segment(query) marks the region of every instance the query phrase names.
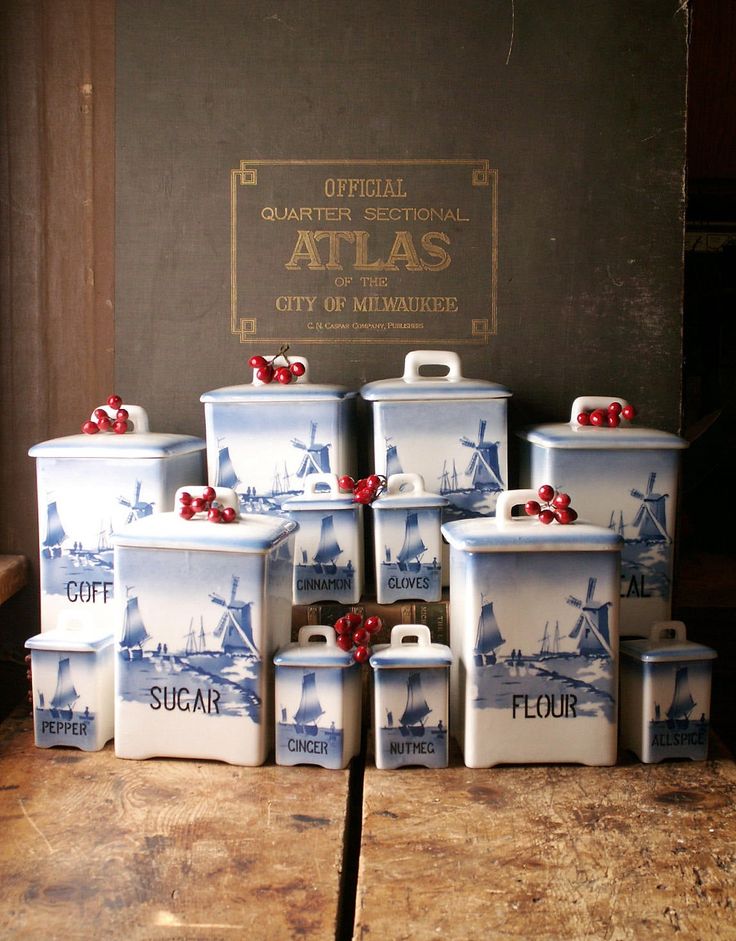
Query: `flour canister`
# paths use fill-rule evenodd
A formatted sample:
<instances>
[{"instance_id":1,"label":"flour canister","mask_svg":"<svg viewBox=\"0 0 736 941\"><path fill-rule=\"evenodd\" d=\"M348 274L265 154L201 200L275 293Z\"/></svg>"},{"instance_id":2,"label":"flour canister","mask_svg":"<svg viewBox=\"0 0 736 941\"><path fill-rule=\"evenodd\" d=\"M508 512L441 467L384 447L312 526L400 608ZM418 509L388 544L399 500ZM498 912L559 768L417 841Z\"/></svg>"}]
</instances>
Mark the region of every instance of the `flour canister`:
<instances>
[{"instance_id":1,"label":"flour canister","mask_svg":"<svg viewBox=\"0 0 736 941\"><path fill-rule=\"evenodd\" d=\"M116 754L124 759L163 756L220 760L241 765L261 765L273 741L273 655L290 637L292 547L295 522L276 515L245 514L226 524L209 521L203 513L187 521L174 512L138 520L115 536L115 586L118 623L116 633ZM237 494L219 488L216 497L223 506L237 507Z\"/></svg>"},{"instance_id":2,"label":"flour canister","mask_svg":"<svg viewBox=\"0 0 736 941\"><path fill-rule=\"evenodd\" d=\"M623 539L621 582L621 635L646 634L653 621L668 619L671 614L673 558L680 459L687 442L674 434L635 426L623 420L617 428L580 424L578 416L592 409L605 409L612 401L626 407L627 401L619 397L580 397L573 402L570 423L538 425L521 433L524 442L522 484L535 488L548 483L558 490L574 493L577 509L582 517L619 533Z\"/></svg>"},{"instance_id":3,"label":"flour canister","mask_svg":"<svg viewBox=\"0 0 736 941\"><path fill-rule=\"evenodd\" d=\"M320 601L331 601L347 604L355 604L361 599L364 578L362 506L354 501L352 493L347 494L340 492L337 475L320 473L308 476L305 480L303 493L285 501L281 508L300 525L295 538L295 549L292 598L294 604L309 604Z\"/></svg>"},{"instance_id":4,"label":"flour canister","mask_svg":"<svg viewBox=\"0 0 736 941\"><path fill-rule=\"evenodd\" d=\"M653 623L647 637L621 641L621 693L620 721L622 746L631 750L646 764L673 758L706 759L710 721L711 678L713 661L717 656L716 651L704 645L686 640L686 626L679 620Z\"/></svg>"},{"instance_id":5,"label":"flour canister","mask_svg":"<svg viewBox=\"0 0 736 941\"><path fill-rule=\"evenodd\" d=\"M202 395L206 425L208 477L211 485L232 488L238 492L242 510L253 512L280 512L284 500L302 492L310 475L328 473L353 475L355 468L355 427L354 414L356 393L341 386L311 382L308 361L303 357L289 356L289 364L301 364L303 372L286 385L276 381L265 382L257 378L258 369L254 369L252 383L221 388ZM277 364L287 362L282 356L275 359Z\"/></svg>"},{"instance_id":6,"label":"flour canister","mask_svg":"<svg viewBox=\"0 0 736 941\"><path fill-rule=\"evenodd\" d=\"M442 529L450 544L450 615L452 648L455 657L451 687L453 727L462 747L466 766L487 767L501 763L572 762L608 766L616 761L619 582L621 537L609 529L580 522L546 525L534 517L513 518L512 508L538 498L535 490L506 491L499 499L495 518L448 522Z\"/></svg>"},{"instance_id":7,"label":"flour canister","mask_svg":"<svg viewBox=\"0 0 736 941\"><path fill-rule=\"evenodd\" d=\"M40 747L69 746L88 751L100 750L114 735L113 635L106 626L100 626L92 609L78 611L65 610L60 613L57 626L28 639L25 645L31 652L32 695L35 744Z\"/></svg>"},{"instance_id":8,"label":"flour canister","mask_svg":"<svg viewBox=\"0 0 736 941\"><path fill-rule=\"evenodd\" d=\"M139 406L125 405L133 431L119 435L109 432L73 435L50 440L33 446L28 453L36 459L40 547L41 629L47 630L55 626L62 610L94 609L97 623L114 632L113 595L113 532L136 519L174 508L174 492L186 481L203 481L205 442L199 438L176 434L149 432L146 412ZM101 406L110 416L115 413L107 406Z\"/></svg>"},{"instance_id":9,"label":"flour canister","mask_svg":"<svg viewBox=\"0 0 736 941\"><path fill-rule=\"evenodd\" d=\"M282 765L306 763L334 769L343 769L360 750L362 693L361 668L350 652L344 652L337 645L334 627L318 625L300 627L297 641L280 649L275 656L276 763Z\"/></svg>"},{"instance_id":10,"label":"flour canister","mask_svg":"<svg viewBox=\"0 0 736 941\"><path fill-rule=\"evenodd\" d=\"M449 676L452 653L448 646L431 642L430 629L425 625L414 624L393 626L389 644L377 646L369 661L374 673L374 723L376 765L380 770L415 765L435 768L447 767L449 758L448 726L449 722Z\"/></svg>"},{"instance_id":11,"label":"flour canister","mask_svg":"<svg viewBox=\"0 0 736 941\"><path fill-rule=\"evenodd\" d=\"M441 511L448 503L447 498L426 491L423 478L418 474L403 473L389 476L385 491L372 504L374 515L374 544L377 602L382 605L410 598L429 602L440 601L442 593L442 566Z\"/></svg>"}]
</instances>

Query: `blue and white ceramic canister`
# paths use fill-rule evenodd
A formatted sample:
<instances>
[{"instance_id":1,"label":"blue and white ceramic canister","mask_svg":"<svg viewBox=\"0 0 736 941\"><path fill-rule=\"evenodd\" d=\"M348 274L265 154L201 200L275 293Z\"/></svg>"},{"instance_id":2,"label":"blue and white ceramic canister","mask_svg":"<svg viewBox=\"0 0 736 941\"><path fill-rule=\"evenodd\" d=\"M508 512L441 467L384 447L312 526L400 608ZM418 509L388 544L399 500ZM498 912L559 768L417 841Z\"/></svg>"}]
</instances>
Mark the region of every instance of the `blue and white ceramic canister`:
<instances>
[{"instance_id":1,"label":"blue and white ceramic canister","mask_svg":"<svg viewBox=\"0 0 736 941\"><path fill-rule=\"evenodd\" d=\"M375 473L387 476L407 472L421 474L427 487L448 499L448 506L442 515L445 520L494 513L498 494L507 487L507 400L511 394L504 386L485 380L472 380L462 376L460 358L454 351L411 351L405 358L404 374L399 378L374 381L363 386L360 395L372 405ZM444 367L447 374L438 377L423 374L422 369Z\"/></svg>"},{"instance_id":2,"label":"blue and white ceramic canister","mask_svg":"<svg viewBox=\"0 0 736 941\"><path fill-rule=\"evenodd\" d=\"M282 509L300 525L295 538L295 549L293 583L293 604L309 604L320 601L331 601L347 604L356 604L362 595L364 578L362 505L354 502L353 494L340 493L337 474L312 474L305 479L303 494L284 501Z\"/></svg>"},{"instance_id":3,"label":"blue and white ceramic canister","mask_svg":"<svg viewBox=\"0 0 736 941\"><path fill-rule=\"evenodd\" d=\"M501 763L572 762L608 766L616 761L619 582L621 537L613 531L581 522L545 525L535 517L512 518L512 508L538 498L535 490L506 491L499 499L495 519L460 520L442 526L451 547L450 596L451 641L455 660L452 681L452 723L469 767L487 767Z\"/></svg>"},{"instance_id":4,"label":"blue and white ceramic canister","mask_svg":"<svg viewBox=\"0 0 736 941\"><path fill-rule=\"evenodd\" d=\"M647 638L622 640L620 651L621 692L620 725L622 746L631 750L645 763L654 763L670 758L704 760L707 756L710 715L712 661L717 657L716 651L704 645L686 640L686 626L679 620L653 623Z\"/></svg>"},{"instance_id":5,"label":"blue and white ceramic canister","mask_svg":"<svg viewBox=\"0 0 736 941\"><path fill-rule=\"evenodd\" d=\"M57 626L28 639L25 645L31 652L32 694L35 743L38 747L69 746L88 751L99 750L114 736L114 717L113 636L106 626L100 626L93 610L80 611L65 610L60 613Z\"/></svg>"},{"instance_id":6,"label":"blue and white ceramic canister","mask_svg":"<svg viewBox=\"0 0 736 941\"><path fill-rule=\"evenodd\" d=\"M280 649L274 658L275 670L276 741L275 758L279 765L314 764L327 768L343 769L360 750L362 692L361 669L350 652L344 652L337 646L334 628L320 625L300 627L297 641Z\"/></svg>"},{"instance_id":7,"label":"blue and white ceramic canister","mask_svg":"<svg viewBox=\"0 0 736 941\"><path fill-rule=\"evenodd\" d=\"M285 499L302 492L310 475L329 473L353 475L355 470L355 428L354 413L356 393L341 386L309 382L309 362L303 357L289 355L289 362L302 364L305 372L284 386L277 381L265 383L258 379L254 368L253 383L221 388L201 395L205 410L208 476L211 485L232 488L238 492L242 512L279 512Z\"/></svg>"},{"instance_id":8,"label":"blue and white ceramic canister","mask_svg":"<svg viewBox=\"0 0 736 941\"><path fill-rule=\"evenodd\" d=\"M621 635L639 635L647 632L651 623L671 617L673 558L680 459L687 442L674 434L627 424L612 428L578 424L577 416L589 409L605 408L613 401L625 406L626 400L613 396L592 396L575 399L569 424L541 424L520 433L525 443L522 454L522 484L535 488L548 483L556 489L574 493L576 507L581 517L619 533L623 539L621 582Z\"/></svg>"},{"instance_id":9,"label":"blue and white ceramic canister","mask_svg":"<svg viewBox=\"0 0 736 941\"><path fill-rule=\"evenodd\" d=\"M250 514L237 517L232 523L214 523L201 514L188 521L175 512L142 518L115 535L115 583L117 616L115 670L115 746L118 757L139 759L155 756L216 759L239 765L260 765L265 759L273 740L273 655L290 637L292 550L295 522L276 515ZM219 487L215 498L223 506L237 507L237 494Z\"/></svg>"},{"instance_id":10,"label":"blue and white ceramic canister","mask_svg":"<svg viewBox=\"0 0 736 941\"><path fill-rule=\"evenodd\" d=\"M442 593L442 565L441 512L448 502L447 498L426 491L422 475L405 473L389 476L385 491L372 504L374 515L374 535L377 601L380 605L407 599L415 599L431 602L440 600Z\"/></svg>"},{"instance_id":11,"label":"blue and white ceramic canister","mask_svg":"<svg viewBox=\"0 0 736 941\"><path fill-rule=\"evenodd\" d=\"M146 412L141 407L125 404L133 431L120 435L112 433L80 434L54 439L33 446L28 453L36 459L40 547L41 630L53 629L62 610L92 607L99 626L107 625L110 632L114 631L113 596L113 556L112 533L133 520L174 508L174 491L186 481L203 481L205 442L199 438L176 434L149 433ZM115 413L107 406L100 406L113 418Z\"/></svg>"},{"instance_id":12,"label":"blue and white ceramic canister","mask_svg":"<svg viewBox=\"0 0 736 941\"><path fill-rule=\"evenodd\" d=\"M431 642L430 629L425 625L394 625L388 645L378 645L369 660L374 673L374 721L376 766L381 770L416 765L434 768L447 767L449 758L449 676L452 653L448 646Z\"/></svg>"}]
</instances>

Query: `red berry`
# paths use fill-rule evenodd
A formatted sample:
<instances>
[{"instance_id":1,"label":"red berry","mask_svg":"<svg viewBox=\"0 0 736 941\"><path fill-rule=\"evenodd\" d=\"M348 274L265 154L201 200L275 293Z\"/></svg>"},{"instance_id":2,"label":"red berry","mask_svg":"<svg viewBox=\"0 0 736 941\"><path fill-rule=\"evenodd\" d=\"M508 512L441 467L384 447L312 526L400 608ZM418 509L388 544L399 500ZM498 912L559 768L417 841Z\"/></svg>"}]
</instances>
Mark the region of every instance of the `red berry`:
<instances>
[{"instance_id":1,"label":"red berry","mask_svg":"<svg viewBox=\"0 0 736 941\"><path fill-rule=\"evenodd\" d=\"M362 622L362 616L356 612L347 612L343 617L346 622L354 628L358 627Z\"/></svg>"},{"instance_id":2,"label":"red berry","mask_svg":"<svg viewBox=\"0 0 736 941\"><path fill-rule=\"evenodd\" d=\"M194 509L189 505L183 505L179 511L179 515L183 518L187 520L192 519L195 513Z\"/></svg>"},{"instance_id":3,"label":"red berry","mask_svg":"<svg viewBox=\"0 0 736 941\"><path fill-rule=\"evenodd\" d=\"M120 435L124 434L128 431L128 426L127 421L121 420L116 420L112 425L114 433Z\"/></svg>"},{"instance_id":4,"label":"red berry","mask_svg":"<svg viewBox=\"0 0 736 941\"><path fill-rule=\"evenodd\" d=\"M122 398L119 396L114 394L109 396L107 400L107 404L111 409L116 410L120 408L122 404Z\"/></svg>"},{"instance_id":5,"label":"red berry","mask_svg":"<svg viewBox=\"0 0 736 941\"><path fill-rule=\"evenodd\" d=\"M195 512L202 512L205 508L205 500L200 497L193 497L190 505Z\"/></svg>"},{"instance_id":6,"label":"red berry","mask_svg":"<svg viewBox=\"0 0 736 941\"><path fill-rule=\"evenodd\" d=\"M259 369L267 365L267 360L263 356L257 355L253 355L249 360L249 365L255 369Z\"/></svg>"},{"instance_id":7,"label":"red berry","mask_svg":"<svg viewBox=\"0 0 736 941\"><path fill-rule=\"evenodd\" d=\"M345 616L339 618L335 621L334 628L338 635L349 635L352 630L352 626ZM352 647L352 640L351 645Z\"/></svg>"},{"instance_id":8,"label":"red berry","mask_svg":"<svg viewBox=\"0 0 736 941\"><path fill-rule=\"evenodd\" d=\"M90 435L98 433L100 429L97 423L91 420L88 420L83 423L81 427L82 432Z\"/></svg>"},{"instance_id":9,"label":"red berry","mask_svg":"<svg viewBox=\"0 0 736 941\"><path fill-rule=\"evenodd\" d=\"M354 660L359 663L363 663L367 661L369 657L370 653L368 647L360 645L356 648L353 654Z\"/></svg>"},{"instance_id":10,"label":"red berry","mask_svg":"<svg viewBox=\"0 0 736 941\"><path fill-rule=\"evenodd\" d=\"M233 522L236 518L237 514L234 508L230 507L227 507L222 510L222 518L225 523L229 523Z\"/></svg>"},{"instance_id":11,"label":"red berry","mask_svg":"<svg viewBox=\"0 0 736 941\"><path fill-rule=\"evenodd\" d=\"M349 492L353 492L355 487L355 481L351 476L347 475L343 475L338 479L338 483L339 489L345 491Z\"/></svg>"},{"instance_id":12,"label":"red berry","mask_svg":"<svg viewBox=\"0 0 736 941\"><path fill-rule=\"evenodd\" d=\"M289 367L292 374L297 377L301 377L305 372L305 367L303 363L299 362L292 362Z\"/></svg>"},{"instance_id":13,"label":"red berry","mask_svg":"<svg viewBox=\"0 0 736 941\"><path fill-rule=\"evenodd\" d=\"M107 418L108 416L107 412L102 408L97 408L94 412L95 419Z\"/></svg>"},{"instance_id":14,"label":"red berry","mask_svg":"<svg viewBox=\"0 0 736 941\"><path fill-rule=\"evenodd\" d=\"M555 511L555 517L558 523L565 525L572 523L577 519L577 514L575 510L570 507Z\"/></svg>"},{"instance_id":15,"label":"red berry","mask_svg":"<svg viewBox=\"0 0 736 941\"><path fill-rule=\"evenodd\" d=\"M590 418L590 425L601 427L604 423L607 423L607 417L602 409L596 409L591 413Z\"/></svg>"},{"instance_id":16,"label":"red berry","mask_svg":"<svg viewBox=\"0 0 736 941\"><path fill-rule=\"evenodd\" d=\"M202 494L202 498L206 501L211 501L215 499L216 495L215 489L209 486L203 490Z\"/></svg>"},{"instance_id":17,"label":"red berry","mask_svg":"<svg viewBox=\"0 0 736 941\"><path fill-rule=\"evenodd\" d=\"M211 507L208 511L208 520L217 523L222 522L222 517L221 510L217 507Z\"/></svg>"},{"instance_id":18,"label":"red berry","mask_svg":"<svg viewBox=\"0 0 736 941\"><path fill-rule=\"evenodd\" d=\"M542 510L538 517L540 522L546 525L552 523L555 518L555 514L549 509L544 509L546 510Z\"/></svg>"},{"instance_id":19,"label":"red berry","mask_svg":"<svg viewBox=\"0 0 736 941\"><path fill-rule=\"evenodd\" d=\"M353 643L359 646L367 644L369 640L370 636L368 631L364 628L360 628L352 633Z\"/></svg>"},{"instance_id":20,"label":"red berry","mask_svg":"<svg viewBox=\"0 0 736 941\"><path fill-rule=\"evenodd\" d=\"M354 492L354 501L364 505L372 503L375 496L374 492L365 488L363 488Z\"/></svg>"},{"instance_id":21,"label":"red berry","mask_svg":"<svg viewBox=\"0 0 736 941\"><path fill-rule=\"evenodd\" d=\"M577 424L584 426L588 426L590 423L590 414L587 412L580 412L577 417Z\"/></svg>"},{"instance_id":22,"label":"red berry","mask_svg":"<svg viewBox=\"0 0 736 941\"><path fill-rule=\"evenodd\" d=\"M119 420L126 421L129 417L129 413L127 409L121 408L116 411L116 419Z\"/></svg>"},{"instance_id":23,"label":"red berry","mask_svg":"<svg viewBox=\"0 0 736 941\"><path fill-rule=\"evenodd\" d=\"M620 419L618 414L609 413L607 417L607 421L606 423L608 427L618 427L620 424Z\"/></svg>"},{"instance_id":24,"label":"red berry","mask_svg":"<svg viewBox=\"0 0 736 941\"><path fill-rule=\"evenodd\" d=\"M536 501L530 500L525 503L525 511L527 515L532 516L536 516L540 513L541 509L540 504Z\"/></svg>"},{"instance_id":25,"label":"red berry","mask_svg":"<svg viewBox=\"0 0 736 941\"><path fill-rule=\"evenodd\" d=\"M377 633L382 629L383 625L382 619L378 616L373 615L367 618L364 623L364 628L368 633L370 635Z\"/></svg>"},{"instance_id":26,"label":"red berry","mask_svg":"<svg viewBox=\"0 0 736 941\"><path fill-rule=\"evenodd\" d=\"M634 407L630 405L626 405L622 410L622 417L628 421L631 421L636 415L636 411Z\"/></svg>"},{"instance_id":27,"label":"red berry","mask_svg":"<svg viewBox=\"0 0 736 941\"><path fill-rule=\"evenodd\" d=\"M609 413L616 415L620 415L622 411L622 407L620 402L614 401L609 404L608 409Z\"/></svg>"},{"instance_id":28,"label":"red berry","mask_svg":"<svg viewBox=\"0 0 736 941\"><path fill-rule=\"evenodd\" d=\"M369 476L366 480L366 486L372 490L376 491L382 486L382 482L381 478L377 475L374 474Z\"/></svg>"},{"instance_id":29,"label":"red berry","mask_svg":"<svg viewBox=\"0 0 736 941\"><path fill-rule=\"evenodd\" d=\"M538 495L543 502L547 503L552 500L555 492L553 486L546 484L548 485L542 485L538 490Z\"/></svg>"},{"instance_id":30,"label":"red berry","mask_svg":"<svg viewBox=\"0 0 736 941\"><path fill-rule=\"evenodd\" d=\"M185 491L180 494L179 500L181 504L185 506L189 506L192 501L192 495L188 492Z\"/></svg>"},{"instance_id":31,"label":"red berry","mask_svg":"<svg viewBox=\"0 0 736 941\"><path fill-rule=\"evenodd\" d=\"M352 638L347 634L341 634L337 636L336 641L337 646L342 650L346 652L350 651L353 646Z\"/></svg>"},{"instance_id":32,"label":"red berry","mask_svg":"<svg viewBox=\"0 0 736 941\"><path fill-rule=\"evenodd\" d=\"M285 385L291 383L292 379L292 374L287 367L279 367L275 373L275 377L279 383Z\"/></svg>"},{"instance_id":33,"label":"red berry","mask_svg":"<svg viewBox=\"0 0 736 941\"><path fill-rule=\"evenodd\" d=\"M106 415L98 420L98 426L100 431L108 431L112 428L113 424L110 418Z\"/></svg>"},{"instance_id":34,"label":"red berry","mask_svg":"<svg viewBox=\"0 0 736 941\"><path fill-rule=\"evenodd\" d=\"M571 503L571 499L568 494L563 492L559 492L554 498L552 502L555 507L559 509L564 509L568 507Z\"/></svg>"},{"instance_id":35,"label":"red berry","mask_svg":"<svg viewBox=\"0 0 736 941\"><path fill-rule=\"evenodd\" d=\"M258 380L266 384L270 383L273 378L273 369L269 364L258 369L256 373L256 376Z\"/></svg>"}]
</instances>

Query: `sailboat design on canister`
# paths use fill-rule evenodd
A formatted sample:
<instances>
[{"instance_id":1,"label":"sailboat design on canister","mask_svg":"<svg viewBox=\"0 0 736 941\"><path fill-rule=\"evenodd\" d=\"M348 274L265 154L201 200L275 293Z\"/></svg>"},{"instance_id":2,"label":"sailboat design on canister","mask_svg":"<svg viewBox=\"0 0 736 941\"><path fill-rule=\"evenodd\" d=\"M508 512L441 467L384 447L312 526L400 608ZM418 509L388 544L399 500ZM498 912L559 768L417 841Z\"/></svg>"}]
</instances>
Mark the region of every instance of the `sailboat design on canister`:
<instances>
[{"instance_id":1,"label":"sailboat design on canister","mask_svg":"<svg viewBox=\"0 0 736 941\"><path fill-rule=\"evenodd\" d=\"M421 675L418 671L409 674L407 681L407 696L405 708L399 720L401 734L405 736L411 735L415 737L422 737L425 733L424 721L432 711L425 698L422 689Z\"/></svg>"},{"instance_id":2,"label":"sailboat design on canister","mask_svg":"<svg viewBox=\"0 0 736 941\"><path fill-rule=\"evenodd\" d=\"M494 603L490 601L483 601L485 596L481 595L481 609L479 614L473 651L473 659L476 666L482 667L496 664L496 652L505 642L500 630L494 611Z\"/></svg>"},{"instance_id":3,"label":"sailboat design on canister","mask_svg":"<svg viewBox=\"0 0 736 941\"><path fill-rule=\"evenodd\" d=\"M150 636L141 615L137 596L127 597L124 618L123 630L119 643L124 656L129 660L142 660L144 655L143 650L143 644ZM127 588L128 593L133 589Z\"/></svg>"},{"instance_id":4,"label":"sailboat design on canister","mask_svg":"<svg viewBox=\"0 0 736 941\"><path fill-rule=\"evenodd\" d=\"M75 688L70 669L70 660L67 656L59 660L56 687L49 705L51 715L55 718L62 718L70 720L74 717L73 706L79 698L79 694Z\"/></svg>"},{"instance_id":5,"label":"sailboat design on canister","mask_svg":"<svg viewBox=\"0 0 736 941\"><path fill-rule=\"evenodd\" d=\"M294 726L297 733L316 736L318 732L317 721L325 712L320 703L317 692L316 681L316 675L314 671L304 672L302 680L302 689L300 702L294 717Z\"/></svg>"},{"instance_id":6,"label":"sailboat design on canister","mask_svg":"<svg viewBox=\"0 0 736 941\"><path fill-rule=\"evenodd\" d=\"M45 558L49 558L58 557L61 553L62 543L68 538L63 526L59 513L56 500L53 500L47 504L47 517L46 534L42 544L43 548L42 555Z\"/></svg>"}]
</instances>

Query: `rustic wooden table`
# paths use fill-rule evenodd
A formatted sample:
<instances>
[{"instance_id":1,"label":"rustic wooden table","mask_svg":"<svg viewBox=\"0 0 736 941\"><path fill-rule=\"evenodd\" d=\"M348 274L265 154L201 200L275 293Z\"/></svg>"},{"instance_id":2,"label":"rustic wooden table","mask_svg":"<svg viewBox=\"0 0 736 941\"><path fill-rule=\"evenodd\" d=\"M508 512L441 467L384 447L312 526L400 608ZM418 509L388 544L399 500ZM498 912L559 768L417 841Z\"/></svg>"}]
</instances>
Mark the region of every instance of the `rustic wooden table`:
<instances>
[{"instance_id":1,"label":"rustic wooden table","mask_svg":"<svg viewBox=\"0 0 736 941\"><path fill-rule=\"evenodd\" d=\"M0 936L9 939L157 939L179 941L255 938L491 939L727 939L736 938L736 764L716 742L709 762L642 765L624 757L618 767L538 766L470 770L455 757L450 769L379 771L370 762L349 772L267 766L250 769L216 763L176 760L125 761L116 759L110 745L100 752L34 748L30 717L14 715L0 727Z\"/></svg>"}]
</instances>

